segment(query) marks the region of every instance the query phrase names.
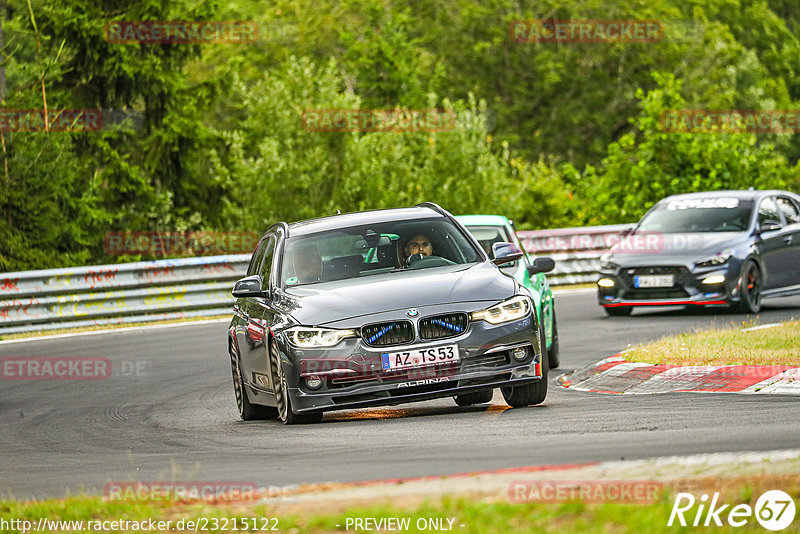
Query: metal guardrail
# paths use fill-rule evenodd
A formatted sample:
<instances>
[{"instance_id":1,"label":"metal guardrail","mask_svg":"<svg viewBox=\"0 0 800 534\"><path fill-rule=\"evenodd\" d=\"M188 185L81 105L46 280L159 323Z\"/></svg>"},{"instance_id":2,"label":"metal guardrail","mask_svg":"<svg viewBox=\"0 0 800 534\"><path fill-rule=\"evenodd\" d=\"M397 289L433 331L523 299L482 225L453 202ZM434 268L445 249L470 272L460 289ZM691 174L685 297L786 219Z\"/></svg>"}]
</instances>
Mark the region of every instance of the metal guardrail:
<instances>
[{"instance_id":1,"label":"metal guardrail","mask_svg":"<svg viewBox=\"0 0 800 534\"><path fill-rule=\"evenodd\" d=\"M230 293L232 282L244 276L250 258L249 254L242 254L152 261L123 264L6 273L0 274L0 334L170 319L230 313L233 300Z\"/></svg>"},{"instance_id":2,"label":"metal guardrail","mask_svg":"<svg viewBox=\"0 0 800 534\"><path fill-rule=\"evenodd\" d=\"M230 291L234 281L245 275L250 254L241 254L152 261L123 264L5 273L0 274L0 334L183 318L230 313L233 301ZM596 281L601 255L610 248L632 224L517 232L523 246L532 255L549 255L556 261L556 269L547 276L552 286Z\"/></svg>"},{"instance_id":3,"label":"metal guardrail","mask_svg":"<svg viewBox=\"0 0 800 534\"><path fill-rule=\"evenodd\" d=\"M568 284L597 282L601 256L621 238L623 232L632 228L635 224L622 224L577 228L568 228L533 231L521 231L517 233L523 247L527 252L535 256L551 256L556 262L555 270L547 275L549 283L554 286Z\"/></svg>"}]
</instances>

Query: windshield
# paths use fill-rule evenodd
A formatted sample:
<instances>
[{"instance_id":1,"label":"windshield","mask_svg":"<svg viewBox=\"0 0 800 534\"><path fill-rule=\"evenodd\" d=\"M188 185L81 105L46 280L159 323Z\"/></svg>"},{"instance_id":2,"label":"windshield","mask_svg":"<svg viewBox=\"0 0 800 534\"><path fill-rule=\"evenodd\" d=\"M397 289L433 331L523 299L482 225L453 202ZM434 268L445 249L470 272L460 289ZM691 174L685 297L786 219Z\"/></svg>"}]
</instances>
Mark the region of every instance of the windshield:
<instances>
[{"instance_id":1,"label":"windshield","mask_svg":"<svg viewBox=\"0 0 800 534\"><path fill-rule=\"evenodd\" d=\"M434 218L415 220L390 221L365 226L337 229L304 236L293 237L286 240L280 268L280 277L283 288L340 280L357 278L384 273L397 273L400 277L405 271L471 263L482 261L479 252L449 219Z\"/></svg>"},{"instance_id":2,"label":"windshield","mask_svg":"<svg viewBox=\"0 0 800 534\"><path fill-rule=\"evenodd\" d=\"M753 201L734 198L721 197L723 198L699 198L677 199L660 203L644 217L637 228L636 232L647 231L665 233L737 232L745 231L748 227L753 207Z\"/></svg>"}]
</instances>

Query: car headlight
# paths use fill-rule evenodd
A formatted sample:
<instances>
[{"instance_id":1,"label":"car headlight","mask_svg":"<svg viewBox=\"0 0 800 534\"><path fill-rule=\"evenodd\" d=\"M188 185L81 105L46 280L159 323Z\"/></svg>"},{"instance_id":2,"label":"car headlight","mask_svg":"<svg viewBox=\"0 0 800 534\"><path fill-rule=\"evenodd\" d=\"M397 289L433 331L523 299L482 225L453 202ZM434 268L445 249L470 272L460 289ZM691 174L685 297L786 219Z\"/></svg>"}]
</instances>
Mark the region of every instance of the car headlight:
<instances>
[{"instance_id":1,"label":"car headlight","mask_svg":"<svg viewBox=\"0 0 800 534\"><path fill-rule=\"evenodd\" d=\"M532 305L530 299L524 296L517 296L489 308L471 313L469 318L473 321L483 320L492 324L499 324L520 319L528 315L532 309Z\"/></svg>"},{"instance_id":2,"label":"car headlight","mask_svg":"<svg viewBox=\"0 0 800 534\"><path fill-rule=\"evenodd\" d=\"M308 348L331 347L336 345L346 338L352 337L356 337L357 333L353 330L343 330L305 327L294 327L287 330L288 339L292 345L301 348Z\"/></svg>"},{"instance_id":3,"label":"car headlight","mask_svg":"<svg viewBox=\"0 0 800 534\"><path fill-rule=\"evenodd\" d=\"M709 257L703 259L695 263L695 267L702 268L708 267L712 267L724 264L733 256L733 250L729 248L724 250L721 252Z\"/></svg>"}]
</instances>

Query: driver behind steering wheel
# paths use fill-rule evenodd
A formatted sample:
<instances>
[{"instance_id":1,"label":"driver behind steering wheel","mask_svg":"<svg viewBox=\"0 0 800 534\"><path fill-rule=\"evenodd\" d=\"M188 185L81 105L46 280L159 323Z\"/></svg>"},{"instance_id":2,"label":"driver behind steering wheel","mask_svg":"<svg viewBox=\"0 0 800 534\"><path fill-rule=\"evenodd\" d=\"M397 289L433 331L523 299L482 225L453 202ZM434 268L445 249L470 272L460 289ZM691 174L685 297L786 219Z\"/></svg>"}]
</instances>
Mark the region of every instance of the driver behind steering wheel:
<instances>
[{"instance_id":1,"label":"driver behind steering wheel","mask_svg":"<svg viewBox=\"0 0 800 534\"><path fill-rule=\"evenodd\" d=\"M433 255L433 248L430 237L427 234L419 233L412 236L407 242L403 250L404 253L402 263L402 268L406 268L418 260Z\"/></svg>"}]
</instances>

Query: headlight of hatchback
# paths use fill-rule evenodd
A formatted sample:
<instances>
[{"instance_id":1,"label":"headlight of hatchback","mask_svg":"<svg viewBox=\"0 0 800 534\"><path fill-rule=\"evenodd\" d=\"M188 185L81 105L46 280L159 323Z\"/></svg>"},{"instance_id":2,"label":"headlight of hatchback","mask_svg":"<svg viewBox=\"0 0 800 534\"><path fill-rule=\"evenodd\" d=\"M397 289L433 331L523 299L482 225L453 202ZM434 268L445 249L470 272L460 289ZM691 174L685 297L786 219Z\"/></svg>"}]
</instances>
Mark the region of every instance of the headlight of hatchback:
<instances>
[{"instance_id":1,"label":"headlight of hatchback","mask_svg":"<svg viewBox=\"0 0 800 534\"><path fill-rule=\"evenodd\" d=\"M695 263L695 267L701 268L712 267L724 264L733 256L733 250L729 248L724 250L721 252L709 257L703 259Z\"/></svg>"},{"instance_id":2,"label":"headlight of hatchback","mask_svg":"<svg viewBox=\"0 0 800 534\"><path fill-rule=\"evenodd\" d=\"M352 337L356 337L357 333L353 330L343 330L305 327L294 327L287 330L288 339L292 345L301 348L312 348L331 347L336 345L346 338Z\"/></svg>"},{"instance_id":3,"label":"headlight of hatchback","mask_svg":"<svg viewBox=\"0 0 800 534\"><path fill-rule=\"evenodd\" d=\"M483 320L492 324L499 324L520 319L528 315L532 309L532 305L530 299L524 296L517 296L489 308L471 313L469 318L473 321Z\"/></svg>"}]
</instances>

